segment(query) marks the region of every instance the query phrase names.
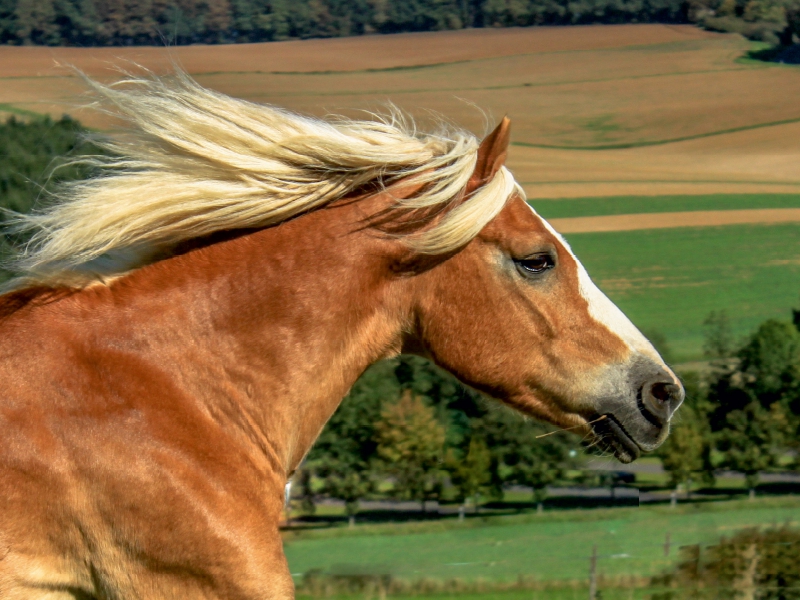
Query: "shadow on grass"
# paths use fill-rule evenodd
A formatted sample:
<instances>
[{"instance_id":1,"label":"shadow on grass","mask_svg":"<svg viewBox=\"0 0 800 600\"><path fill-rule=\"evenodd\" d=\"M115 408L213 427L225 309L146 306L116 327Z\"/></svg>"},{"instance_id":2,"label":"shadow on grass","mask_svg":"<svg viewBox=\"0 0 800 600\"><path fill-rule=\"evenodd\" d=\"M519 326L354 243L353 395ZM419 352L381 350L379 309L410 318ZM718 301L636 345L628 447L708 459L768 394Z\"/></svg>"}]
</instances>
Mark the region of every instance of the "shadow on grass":
<instances>
[{"instance_id":1,"label":"shadow on grass","mask_svg":"<svg viewBox=\"0 0 800 600\"><path fill-rule=\"evenodd\" d=\"M800 64L800 44L795 44L790 46L785 46L779 45L761 49L749 51L746 56L751 59L767 62L790 64Z\"/></svg>"},{"instance_id":2,"label":"shadow on grass","mask_svg":"<svg viewBox=\"0 0 800 600\"><path fill-rule=\"evenodd\" d=\"M442 504L443 512L390 509L364 509L358 512L356 519L357 524L401 523L458 519L457 504ZM608 497L556 497L545 500L544 510L578 510L602 508L614 508L639 506L639 498L633 497L612 499ZM493 501L482 504L478 513L469 508L465 514L465 519L487 518L512 514L536 513L538 503L521 501ZM347 526L348 518L343 515L305 515L292 518L292 524L283 528L290 530Z\"/></svg>"},{"instance_id":3,"label":"shadow on grass","mask_svg":"<svg viewBox=\"0 0 800 600\"><path fill-rule=\"evenodd\" d=\"M548 498L544 503L544 510L555 509L559 510L605 508L639 506L639 499L635 497L625 497L612 499L611 497L590 497L564 496ZM483 508L488 510L524 512L535 511L538 505L534 502L510 502L501 501L484 504Z\"/></svg>"}]
</instances>

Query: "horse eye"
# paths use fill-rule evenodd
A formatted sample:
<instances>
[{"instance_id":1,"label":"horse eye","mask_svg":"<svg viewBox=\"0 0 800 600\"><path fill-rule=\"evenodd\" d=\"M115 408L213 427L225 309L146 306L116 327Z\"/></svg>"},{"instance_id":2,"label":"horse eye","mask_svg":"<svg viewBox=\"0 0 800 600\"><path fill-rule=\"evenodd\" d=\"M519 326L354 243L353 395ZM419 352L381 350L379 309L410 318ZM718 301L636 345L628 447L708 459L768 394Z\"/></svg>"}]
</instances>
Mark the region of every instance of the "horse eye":
<instances>
[{"instance_id":1,"label":"horse eye","mask_svg":"<svg viewBox=\"0 0 800 600\"><path fill-rule=\"evenodd\" d=\"M553 258L550 254L540 254L528 258L515 261L523 273L537 275L555 267L555 262Z\"/></svg>"}]
</instances>

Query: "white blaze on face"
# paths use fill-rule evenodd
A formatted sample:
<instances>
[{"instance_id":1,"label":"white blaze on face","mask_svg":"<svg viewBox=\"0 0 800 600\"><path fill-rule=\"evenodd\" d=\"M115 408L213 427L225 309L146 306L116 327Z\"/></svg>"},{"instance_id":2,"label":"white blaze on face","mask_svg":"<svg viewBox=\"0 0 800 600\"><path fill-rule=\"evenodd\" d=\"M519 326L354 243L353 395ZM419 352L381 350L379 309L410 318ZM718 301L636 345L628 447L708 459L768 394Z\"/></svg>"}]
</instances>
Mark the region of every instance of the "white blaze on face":
<instances>
[{"instance_id":1,"label":"white blaze on face","mask_svg":"<svg viewBox=\"0 0 800 600\"><path fill-rule=\"evenodd\" d=\"M660 356L653 346L625 315L594 283L583 266L574 254L565 239L543 218L534 209L530 207L548 230L563 246L577 264L579 281L579 291L587 302L590 315L593 319L602 324L621 339L630 348L632 352L644 355L660 364L664 364Z\"/></svg>"}]
</instances>

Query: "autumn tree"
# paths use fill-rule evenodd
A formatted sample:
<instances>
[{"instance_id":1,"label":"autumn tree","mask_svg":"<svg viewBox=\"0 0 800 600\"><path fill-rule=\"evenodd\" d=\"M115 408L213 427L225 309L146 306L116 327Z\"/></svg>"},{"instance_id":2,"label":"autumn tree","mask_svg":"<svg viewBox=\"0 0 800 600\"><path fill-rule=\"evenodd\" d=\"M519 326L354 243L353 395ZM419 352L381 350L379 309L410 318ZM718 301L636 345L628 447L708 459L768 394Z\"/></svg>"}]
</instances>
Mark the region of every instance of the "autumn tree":
<instances>
[{"instance_id":1,"label":"autumn tree","mask_svg":"<svg viewBox=\"0 0 800 600\"><path fill-rule=\"evenodd\" d=\"M384 361L373 366L358 380L322 432L306 460L306 467L321 479L321 493L343 501L349 521L354 525L360 499L374 490L376 479L375 461L377 445L376 440L376 424L380 419L384 405L398 397L400 390L396 379L393 374L396 365L391 361Z\"/></svg>"},{"instance_id":2,"label":"autumn tree","mask_svg":"<svg viewBox=\"0 0 800 600\"><path fill-rule=\"evenodd\" d=\"M464 501L472 497L476 513L479 505L479 493L486 489L491 479L490 467L491 463L491 454L484 440L474 435L470 440L466 453L460 453L453 449L449 450L445 464L447 470L450 476L450 480L457 492L457 498L462 504L462 512Z\"/></svg>"},{"instance_id":3,"label":"autumn tree","mask_svg":"<svg viewBox=\"0 0 800 600\"><path fill-rule=\"evenodd\" d=\"M441 491L442 483L441 471L446 429L437 420L433 408L407 389L397 402L387 405L382 412L381 419L376 426L377 455L382 460L383 470L394 479L394 488L398 496L420 501L424 513L426 500L438 497Z\"/></svg>"}]
</instances>

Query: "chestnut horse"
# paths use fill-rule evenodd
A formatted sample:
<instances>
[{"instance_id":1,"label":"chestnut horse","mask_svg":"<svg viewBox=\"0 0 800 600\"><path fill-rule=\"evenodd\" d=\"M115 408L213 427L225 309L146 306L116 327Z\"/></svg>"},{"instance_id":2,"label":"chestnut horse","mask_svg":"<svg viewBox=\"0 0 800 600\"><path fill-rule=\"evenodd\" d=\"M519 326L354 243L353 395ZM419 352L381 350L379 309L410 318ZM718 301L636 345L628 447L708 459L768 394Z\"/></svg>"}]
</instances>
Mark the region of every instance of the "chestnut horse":
<instances>
[{"instance_id":1,"label":"chestnut horse","mask_svg":"<svg viewBox=\"0 0 800 600\"><path fill-rule=\"evenodd\" d=\"M423 135L397 116L382 121L318 120L229 98L180 77L132 79L115 86L91 85L130 126L103 142L115 157L92 159L99 176L66 187L48 210L20 220L18 227L31 229L31 241L15 262L20 276L0 301L0 440L0 597L4 599L292 599L293 589L278 530L284 486L353 382L374 362L406 352L425 355L465 383L525 413L586 435L626 463L659 445L668 434L670 418L683 399L683 387L652 346L594 284L562 238L528 204L504 165L510 131L507 118L480 144L470 133L445 128Z\"/></svg>"}]
</instances>

